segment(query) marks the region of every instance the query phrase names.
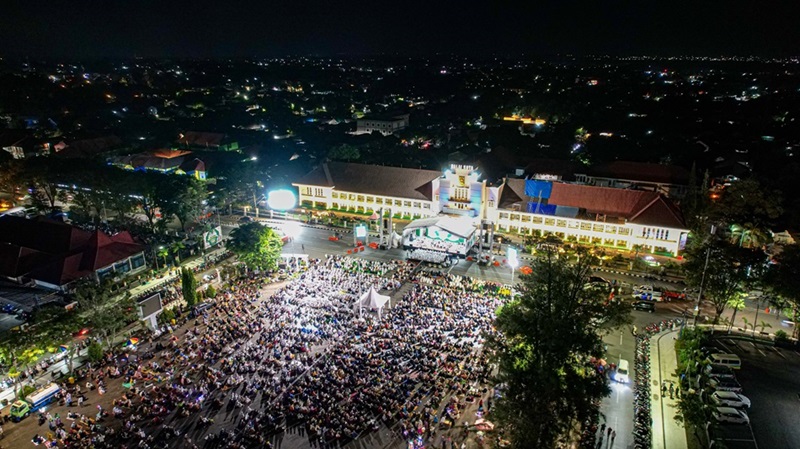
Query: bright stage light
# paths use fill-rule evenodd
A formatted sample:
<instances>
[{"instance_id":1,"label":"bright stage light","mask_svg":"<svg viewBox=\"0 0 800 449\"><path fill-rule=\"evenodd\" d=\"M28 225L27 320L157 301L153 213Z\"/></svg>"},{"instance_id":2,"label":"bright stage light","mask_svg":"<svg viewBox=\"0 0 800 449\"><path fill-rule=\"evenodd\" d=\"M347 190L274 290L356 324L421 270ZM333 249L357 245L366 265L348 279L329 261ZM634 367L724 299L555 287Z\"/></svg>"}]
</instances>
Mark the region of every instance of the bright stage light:
<instances>
[{"instance_id":1,"label":"bright stage light","mask_svg":"<svg viewBox=\"0 0 800 449\"><path fill-rule=\"evenodd\" d=\"M268 194L267 203L270 208L274 210L285 211L294 208L296 204L296 195L290 190L282 189L269 192Z\"/></svg>"}]
</instances>

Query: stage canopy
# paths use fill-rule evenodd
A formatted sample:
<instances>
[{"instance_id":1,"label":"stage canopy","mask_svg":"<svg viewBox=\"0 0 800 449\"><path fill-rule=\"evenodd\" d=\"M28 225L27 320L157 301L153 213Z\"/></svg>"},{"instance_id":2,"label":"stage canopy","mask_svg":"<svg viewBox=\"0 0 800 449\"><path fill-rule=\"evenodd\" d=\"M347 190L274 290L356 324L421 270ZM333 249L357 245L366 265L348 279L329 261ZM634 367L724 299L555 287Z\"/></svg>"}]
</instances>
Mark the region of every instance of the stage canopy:
<instances>
[{"instance_id":1,"label":"stage canopy","mask_svg":"<svg viewBox=\"0 0 800 449\"><path fill-rule=\"evenodd\" d=\"M379 294L373 285L370 289L361 296L354 306L354 310L358 310L360 316L362 313L363 309L373 310L377 310L379 318L381 317L381 311L387 303L391 306L390 300L389 296Z\"/></svg>"},{"instance_id":2,"label":"stage canopy","mask_svg":"<svg viewBox=\"0 0 800 449\"><path fill-rule=\"evenodd\" d=\"M416 220L412 222L403 229L403 245L404 249L419 250L427 255L430 251L465 257L474 244L477 228L476 229L477 220L469 217L457 217L441 216L437 217ZM431 261L429 257L423 254L421 260Z\"/></svg>"},{"instance_id":3,"label":"stage canopy","mask_svg":"<svg viewBox=\"0 0 800 449\"><path fill-rule=\"evenodd\" d=\"M436 217L414 220L405 227L403 232L410 231L421 228L427 228L436 227L445 231L452 235L460 237L466 240L470 239L476 231L475 219L468 217L457 217L442 216Z\"/></svg>"}]
</instances>

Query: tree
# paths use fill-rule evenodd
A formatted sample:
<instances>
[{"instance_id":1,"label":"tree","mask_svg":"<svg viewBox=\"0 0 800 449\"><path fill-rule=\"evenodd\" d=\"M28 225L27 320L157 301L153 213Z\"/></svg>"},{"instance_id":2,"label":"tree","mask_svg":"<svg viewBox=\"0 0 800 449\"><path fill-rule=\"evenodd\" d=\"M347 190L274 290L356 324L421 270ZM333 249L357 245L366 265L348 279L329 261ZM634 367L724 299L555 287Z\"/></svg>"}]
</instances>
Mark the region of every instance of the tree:
<instances>
[{"instance_id":1,"label":"tree","mask_svg":"<svg viewBox=\"0 0 800 449\"><path fill-rule=\"evenodd\" d=\"M217 292L213 285L211 285L209 284L207 289L206 290L206 297L214 299L217 295Z\"/></svg>"},{"instance_id":2,"label":"tree","mask_svg":"<svg viewBox=\"0 0 800 449\"><path fill-rule=\"evenodd\" d=\"M730 324L728 328L728 332L730 333L732 329L735 322L737 312L745 308L744 294L739 295L732 298L728 301L727 306L733 309L733 314L730 320Z\"/></svg>"},{"instance_id":3,"label":"tree","mask_svg":"<svg viewBox=\"0 0 800 449\"><path fill-rule=\"evenodd\" d=\"M704 403L701 397L693 390L684 390L678 401L677 413L675 417L676 421L682 424L686 428L691 428L693 434L701 446L703 445L700 430L704 428L711 420L708 412L708 408Z\"/></svg>"},{"instance_id":4,"label":"tree","mask_svg":"<svg viewBox=\"0 0 800 449\"><path fill-rule=\"evenodd\" d=\"M91 342L88 348L87 354L90 361L95 362L100 361L103 357L103 350L100 344L96 342Z\"/></svg>"},{"instance_id":5,"label":"tree","mask_svg":"<svg viewBox=\"0 0 800 449\"><path fill-rule=\"evenodd\" d=\"M159 192L159 200L164 217L171 216L175 216L181 225L182 230L185 230L186 225L200 216L203 210L207 195L206 185L193 178L174 176L161 182Z\"/></svg>"},{"instance_id":6,"label":"tree","mask_svg":"<svg viewBox=\"0 0 800 449\"><path fill-rule=\"evenodd\" d=\"M125 221L130 213L136 208L136 202L134 198L135 191L132 180L129 173L118 169L114 174L115 180L110 186L110 190L111 194L107 205L116 215L117 221Z\"/></svg>"},{"instance_id":7,"label":"tree","mask_svg":"<svg viewBox=\"0 0 800 449\"><path fill-rule=\"evenodd\" d=\"M155 173L142 173L139 189L139 206L148 221L151 230L155 231L157 217L161 203L160 190L159 186L163 176Z\"/></svg>"},{"instance_id":8,"label":"tree","mask_svg":"<svg viewBox=\"0 0 800 449\"><path fill-rule=\"evenodd\" d=\"M255 222L251 222L240 226L232 231L230 235L230 240L227 246L243 262L250 268L270 271L277 269L278 261L280 257L282 245L282 240L271 228Z\"/></svg>"},{"instance_id":9,"label":"tree","mask_svg":"<svg viewBox=\"0 0 800 449\"><path fill-rule=\"evenodd\" d=\"M715 308L714 324L718 323L721 315L728 305L745 291L745 286L754 281L750 274L761 272L760 268L767 261L763 251L756 249L741 248L732 244L722 237L718 236L710 236L702 242L691 245L685 253L687 261L684 265L687 281L691 286L698 287L702 284L704 298L708 298Z\"/></svg>"},{"instance_id":10,"label":"tree","mask_svg":"<svg viewBox=\"0 0 800 449\"><path fill-rule=\"evenodd\" d=\"M334 147L329 151L328 156L329 160L344 161L354 161L359 160L361 156L359 149L351 145L347 144L341 144L341 145Z\"/></svg>"},{"instance_id":11,"label":"tree","mask_svg":"<svg viewBox=\"0 0 800 449\"><path fill-rule=\"evenodd\" d=\"M745 247L749 248L754 247L758 247L768 243L771 241L771 237L766 228L759 227L751 223L744 223L742 224L733 224L730 228L730 233L731 243L738 245L740 247Z\"/></svg>"},{"instance_id":12,"label":"tree","mask_svg":"<svg viewBox=\"0 0 800 449\"><path fill-rule=\"evenodd\" d=\"M107 348L111 349L119 331L137 318L136 305L134 300L127 296L115 299L111 295L110 286L108 282L97 284L90 281L84 281L79 284L74 293L77 300L81 313L85 315L95 334L100 336L106 342Z\"/></svg>"},{"instance_id":13,"label":"tree","mask_svg":"<svg viewBox=\"0 0 800 449\"><path fill-rule=\"evenodd\" d=\"M768 229L770 224L783 213L781 193L761 186L755 179L747 179L737 181L723 191L721 198L710 206L710 216L712 220L729 225L739 224L737 225L747 224L752 228Z\"/></svg>"},{"instance_id":14,"label":"tree","mask_svg":"<svg viewBox=\"0 0 800 449\"><path fill-rule=\"evenodd\" d=\"M495 416L506 432L513 448L551 448L568 440L576 425L596 413L598 400L610 393L607 378L598 372L591 361L603 357L601 328L629 321L629 306L624 302L607 302L607 294L599 289L586 288L591 264L595 262L585 251L577 264L571 264L551 250L545 250L533 264L532 274L520 276L519 294L514 299L499 309L495 323L499 335L489 337L488 347L493 350L498 367L497 381L505 386L505 393L498 403Z\"/></svg>"},{"instance_id":15,"label":"tree","mask_svg":"<svg viewBox=\"0 0 800 449\"><path fill-rule=\"evenodd\" d=\"M7 332L0 340L0 360L4 365L8 367L8 373L10 377L14 378L20 375L27 365L36 359L31 360L29 356L31 354L30 349L34 344L31 334L26 332ZM18 383L14 382L14 392L17 393L18 387Z\"/></svg>"},{"instance_id":16,"label":"tree","mask_svg":"<svg viewBox=\"0 0 800 449\"><path fill-rule=\"evenodd\" d=\"M770 291L776 295L778 300L777 303L787 308L791 311L793 321L797 323L800 307L800 244L786 245L783 249L775 258L776 263L771 266L767 274L767 285ZM798 333L798 326L794 326L793 336L797 337Z\"/></svg>"},{"instance_id":17,"label":"tree","mask_svg":"<svg viewBox=\"0 0 800 449\"><path fill-rule=\"evenodd\" d=\"M31 204L38 210L44 212L50 212L54 210L57 202L64 198L64 194L58 187L59 181L63 174L57 172L57 171L48 160L37 158L33 158L32 162L26 163L24 176L31 190Z\"/></svg>"},{"instance_id":18,"label":"tree","mask_svg":"<svg viewBox=\"0 0 800 449\"><path fill-rule=\"evenodd\" d=\"M172 243L171 242L169 250L172 254L174 260L176 264L180 264L180 260L181 252L185 250L186 246L183 241L176 241Z\"/></svg>"},{"instance_id":19,"label":"tree","mask_svg":"<svg viewBox=\"0 0 800 449\"><path fill-rule=\"evenodd\" d=\"M197 302L197 281L193 273L187 268L183 268L181 271L181 281L183 298L188 308L192 308Z\"/></svg>"}]
</instances>

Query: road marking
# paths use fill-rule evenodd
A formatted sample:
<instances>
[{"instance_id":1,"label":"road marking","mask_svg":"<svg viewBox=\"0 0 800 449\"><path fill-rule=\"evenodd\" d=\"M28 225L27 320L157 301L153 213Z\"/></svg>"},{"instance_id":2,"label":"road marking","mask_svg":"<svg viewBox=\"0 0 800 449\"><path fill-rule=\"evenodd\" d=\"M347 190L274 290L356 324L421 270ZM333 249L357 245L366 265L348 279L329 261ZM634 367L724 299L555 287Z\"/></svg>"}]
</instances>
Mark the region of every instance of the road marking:
<instances>
[{"instance_id":1,"label":"road marking","mask_svg":"<svg viewBox=\"0 0 800 449\"><path fill-rule=\"evenodd\" d=\"M751 342L751 343L756 350L760 353L761 353L762 356L766 356L766 354L753 342Z\"/></svg>"},{"instance_id":2,"label":"road marking","mask_svg":"<svg viewBox=\"0 0 800 449\"><path fill-rule=\"evenodd\" d=\"M724 349L729 352L734 352L721 340L717 340L717 341L723 348Z\"/></svg>"},{"instance_id":3,"label":"road marking","mask_svg":"<svg viewBox=\"0 0 800 449\"><path fill-rule=\"evenodd\" d=\"M782 354L782 353L779 349L775 347L772 347L770 348L780 356L785 359L787 358L786 356Z\"/></svg>"},{"instance_id":4,"label":"road marking","mask_svg":"<svg viewBox=\"0 0 800 449\"><path fill-rule=\"evenodd\" d=\"M751 424L748 421L748 427L751 433L752 440L753 444L755 447L755 449L758 449L758 447L753 431Z\"/></svg>"}]
</instances>

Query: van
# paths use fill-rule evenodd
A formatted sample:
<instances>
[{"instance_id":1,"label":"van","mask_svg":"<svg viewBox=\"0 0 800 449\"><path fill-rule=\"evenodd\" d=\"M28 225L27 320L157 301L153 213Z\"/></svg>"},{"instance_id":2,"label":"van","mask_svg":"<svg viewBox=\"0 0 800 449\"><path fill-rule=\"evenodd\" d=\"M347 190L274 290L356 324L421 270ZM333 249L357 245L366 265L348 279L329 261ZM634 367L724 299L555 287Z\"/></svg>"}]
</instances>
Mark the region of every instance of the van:
<instances>
[{"instance_id":1,"label":"van","mask_svg":"<svg viewBox=\"0 0 800 449\"><path fill-rule=\"evenodd\" d=\"M618 382L623 383L629 383L629 362L621 358L619 364L617 367L614 379Z\"/></svg>"},{"instance_id":2,"label":"van","mask_svg":"<svg viewBox=\"0 0 800 449\"><path fill-rule=\"evenodd\" d=\"M741 369L741 360L738 356L734 354L720 353L715 353L708 356L707 361L712 364L721 365L726 366L732 369Z\"/></svg>"}]
</instances>

